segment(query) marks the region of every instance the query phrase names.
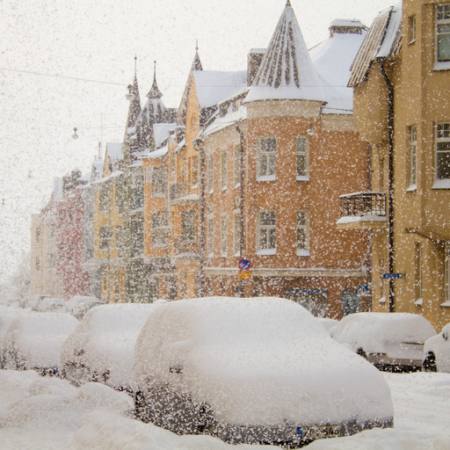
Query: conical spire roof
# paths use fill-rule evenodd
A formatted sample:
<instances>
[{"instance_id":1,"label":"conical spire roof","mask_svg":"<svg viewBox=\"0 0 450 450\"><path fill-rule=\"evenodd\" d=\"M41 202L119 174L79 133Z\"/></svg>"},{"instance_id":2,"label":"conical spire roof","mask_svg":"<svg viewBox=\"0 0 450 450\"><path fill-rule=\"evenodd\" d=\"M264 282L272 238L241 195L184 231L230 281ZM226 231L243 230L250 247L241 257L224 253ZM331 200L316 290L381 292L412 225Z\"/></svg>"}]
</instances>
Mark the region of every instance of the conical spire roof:
<instances>
[{"instance_id":1,"label":"conical spire roof","mask_svg":"<svg viewBox=\"0 0 450 450\"><path fill-rule=\"evenodd\" d=\"M163 96L161 92L158 87L156 77L156 61L154 61L154 72L153 83L151 88L147 95L148 98L151 99L159 99Z\"/></svg>"},{"instance_id":2,"label":"conical spire roof","mask_svg":"<svg viewBox=\"0 0 450 450\"><path fill-rule=\"evenodd\" d=\"M247 98L247 102L254 101L276 99L299 99L325 101L324 82L318 74L311 59L293 8L288 0L277 25Z\"/></svg>"},{"instance_id":3,"label":"conical spire roof","mask_svg":"<svg viewBox=\"0 0 450 450\"><path fill-rule=\"evenodd\" d=\"M198 45L198 41L197 40L196 44L194 60L193 60L191 68L191 72L194 71L203 71L202 63L201 62L198 51L199 49Z\"/></svg>"},{"instance_id":4,"label":"conical spire roof","mask_svg":"<svg viewBox=\"0 0 450 450\"><path fill-rule=\"evenodd\" d=\"M131 130L135 127L137 119L141 111L141 106L139 88L137 78L137 68L136 70L137 57L135 57L135 68L134 79L132 84L128 86L130 96L129 101L129 105L125 133L125 141L129 135Z\"/></svg>"}]
</instances>

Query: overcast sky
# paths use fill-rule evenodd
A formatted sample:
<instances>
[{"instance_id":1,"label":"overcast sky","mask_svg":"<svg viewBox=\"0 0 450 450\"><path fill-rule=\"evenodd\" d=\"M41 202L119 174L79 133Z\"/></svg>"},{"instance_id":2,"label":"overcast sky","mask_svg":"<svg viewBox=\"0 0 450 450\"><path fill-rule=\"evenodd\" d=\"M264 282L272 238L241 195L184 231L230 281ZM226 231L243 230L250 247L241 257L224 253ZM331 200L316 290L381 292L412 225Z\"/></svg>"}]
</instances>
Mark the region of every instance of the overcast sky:
<instances>
[{"instance_id":1,"label":"overcast sky","mask_svg":"<svg viewBox=\"0 0 450 450\"><path fill-rule=\"evenodd\" d=\"M98 141L120 142L123 134L127 105L124 95L133 74L134 54L138 55L138 76L142 98L148 92L152 81L153 59L158 60L158 80L166 106L178 106L179 101L193 56L196 38L199 42L201 60L205 69L220 70L245 69L247 51L252 47L266 47L286 0L0 0L0 172L0 283L10 273L29 246L30 213L39 211L50 195L53 179L76 167L87 170L94 156ZM368 26L378 12L396 0L291 0L309 47L327 38L328 24L335 18L358 18ZM62 78L46 77L16 71L27 71L84 78L119 84L92 83ZM73 126L78 127L80 139L71 139Z\"/></svg>"}]
</instances>

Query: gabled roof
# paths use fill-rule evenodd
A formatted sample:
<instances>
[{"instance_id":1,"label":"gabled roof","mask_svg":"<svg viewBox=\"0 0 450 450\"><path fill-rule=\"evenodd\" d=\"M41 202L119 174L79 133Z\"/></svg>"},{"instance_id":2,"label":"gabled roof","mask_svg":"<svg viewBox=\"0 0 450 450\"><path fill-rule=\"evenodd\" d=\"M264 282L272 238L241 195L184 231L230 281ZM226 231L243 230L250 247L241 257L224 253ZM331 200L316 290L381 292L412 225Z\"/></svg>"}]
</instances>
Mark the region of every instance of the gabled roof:
<instances>
[{"instance_id":1,"label":"gabled roof","mask_svg":"<svg viewBox=\"0 0 450 450\"><path fill-rule=\"evenodd\" d=\"M310 56L293 9L288 1L277 25L246 100L248 102L264 100L300 99L324 101L325 97L323 90L324 81L318 75Z\"/></svg>"},{"instance_id":2,"label":"gabled roof","mask_svg":"<svg viewBox=\"0 0 450 450\"><path fill-rule=\"evenodd\" d=\"M373 61L378 58L386 58L396 53L399 48L401 35L400 31L401 19L401 6L392 6L382 11L374 20L356 56L352 66L351 75L348 86L354 87L364 81Z\"/></svg>"},{"instance_id":3,"label":"gabled roof","mask_svg":"<svg viewBox=\"0 0 450 450\"><path fill-rule=\"evenodd\" d=\"M193 71L193 77L198 101L201 108L207 108L215 105L219 102L233 95L247 86L247 71Z\"/></svg>"}]
</instances>

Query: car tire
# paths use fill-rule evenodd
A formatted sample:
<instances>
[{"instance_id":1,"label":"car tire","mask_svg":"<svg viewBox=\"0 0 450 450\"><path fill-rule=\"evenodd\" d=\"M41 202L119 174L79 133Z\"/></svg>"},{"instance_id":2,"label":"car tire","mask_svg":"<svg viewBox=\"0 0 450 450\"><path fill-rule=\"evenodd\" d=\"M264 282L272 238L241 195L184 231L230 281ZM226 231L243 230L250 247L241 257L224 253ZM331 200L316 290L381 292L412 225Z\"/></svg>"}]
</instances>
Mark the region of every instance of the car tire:
<instances>
[{"instance_id":1,"label":"car tire","mask_svg":"<svg viewBox=\"0 0 450 450\"><path fill-rule=\"evenodd\" d=\"M423 371L428 372L437 372L436 358L433 352L429 352L423 362L422 367Z\"/></svg>"},{"instance_id":2,"label":"car tire","mask_svg":"<svg viewBox=\"0 0 450 450\"><path fill-rule=\"evenodd\" d=\"M367 359L367 355L363 349L362 348L358 348L356 352L359 355L365 359Z\"/></svg>"}]
</instances>

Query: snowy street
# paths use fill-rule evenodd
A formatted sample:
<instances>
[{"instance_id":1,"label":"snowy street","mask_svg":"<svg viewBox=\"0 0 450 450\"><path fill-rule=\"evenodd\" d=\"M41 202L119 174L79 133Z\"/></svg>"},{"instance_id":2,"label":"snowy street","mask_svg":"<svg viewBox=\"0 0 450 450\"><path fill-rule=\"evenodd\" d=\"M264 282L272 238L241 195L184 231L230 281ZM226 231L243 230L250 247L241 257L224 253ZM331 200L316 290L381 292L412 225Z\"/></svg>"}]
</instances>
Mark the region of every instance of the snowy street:
<instances>
[{"instance_id":1,"label":"snowy street","mask_svg":"<svg viewBox=\"0 0 450 450\"><path fill-rule=\"evenodd\" d=\"M132 401L126 394L120 393L98 383L88 383L79 388L72 387L67 381L54 378L44 378L31 371L20 372L2 370L0 374L0 449L5 450L97 449L112 450L223 450L230 448L251 449L264 448L256 446L230 446L208 436L178 436L160 428L131 419L127 414L132 408ZM313 450L450 450L450 409L447 402L450 397L450 374L415 373L411 374L394 374L384 373L394 400L395 420L394 429L365 431L352 437L316 441L307 447Z\"/></svg>"}]
</instances>

